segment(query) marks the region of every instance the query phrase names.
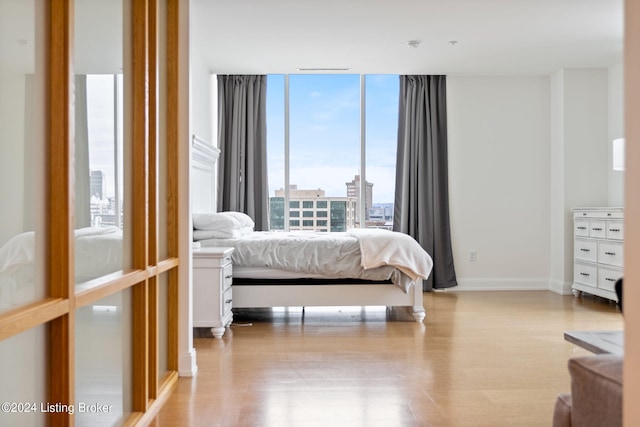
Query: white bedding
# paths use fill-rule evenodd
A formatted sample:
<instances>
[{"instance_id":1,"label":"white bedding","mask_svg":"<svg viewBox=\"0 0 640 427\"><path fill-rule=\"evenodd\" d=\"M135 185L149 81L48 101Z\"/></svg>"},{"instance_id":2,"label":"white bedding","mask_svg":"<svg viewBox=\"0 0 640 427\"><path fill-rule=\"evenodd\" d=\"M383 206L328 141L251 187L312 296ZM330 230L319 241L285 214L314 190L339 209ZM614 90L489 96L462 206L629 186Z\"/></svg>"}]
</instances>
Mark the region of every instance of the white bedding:
<instances>
[{"instance_id":1,"label":"white bedding","mask_svg":"<svg viewBox=\"0 0 640 427\"><path fill-rule=\"evenodd\" d=\"M390 280L406 292L414 281L428 277L432 267L432 260L414 239L404 234L382 230L363 229L344 232L325 233L317 232L254 232L234 239L210 239L200 240L201 246L226 246L235 248L232 259L235 266L242 267L275 269L299 274L299 277L351 278L371 280Z\"/></svg>"},{"instance_id":2,"label":"white bedding","mask_svg":"<svg viewBox=\"0 0 640 427\"><path fill-rule=\"evenodd\" d=\"M29 298L36 292L35 283L34 265L36 261L35 248L36 233L31 231L16 235L0 248L0 307L6 307L29 302ZM75 282L79 283L99 277L122 269L122 233L117 227L103 227L101 228L84 228L75 230Z\"/></svg>"}]
</instances>

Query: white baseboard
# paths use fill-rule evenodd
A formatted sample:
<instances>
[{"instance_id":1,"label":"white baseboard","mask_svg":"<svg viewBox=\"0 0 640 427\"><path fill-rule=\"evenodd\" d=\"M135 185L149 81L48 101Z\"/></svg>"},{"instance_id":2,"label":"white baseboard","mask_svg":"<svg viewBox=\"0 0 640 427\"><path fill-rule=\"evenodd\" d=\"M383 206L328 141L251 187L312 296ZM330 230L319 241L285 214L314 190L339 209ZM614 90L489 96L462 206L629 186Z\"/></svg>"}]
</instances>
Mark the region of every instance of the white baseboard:
<instances>
[{"instance_id":1,"label":"white baseboard","mask_svg":"<svg viewBox=\"0 0 640 427\"><path fill-rule=\"evenodd\" d=\"M196 374L198 369L196 361L196 350L192 348L189 352L181 354L179 358L179 368L178 372L180 377L192 377Z\"/></svg>"},{"instance_id":2,"label":"white baseboard","mask_svg":"<svg viewBox=\"0 0 640 427\"><path fill-rule=\"evenodd\" d=\"M507 278L484 278L480 279L458 279L458 286L445 289L448 291L504 291L527 290L549 290L550 287L548 279L537 279Z\"/></svg>"},{"instance_id":3,"label":"white baseboard","mask_svg":"<svg viewBox=\"0 0 640 427\"><path fill-rule=\"evenodd\" d=\"M566 282L559 280L549 280L549 290L555 293L562 295L572 295L572 282Z\"/></svg>"}]
</instances>

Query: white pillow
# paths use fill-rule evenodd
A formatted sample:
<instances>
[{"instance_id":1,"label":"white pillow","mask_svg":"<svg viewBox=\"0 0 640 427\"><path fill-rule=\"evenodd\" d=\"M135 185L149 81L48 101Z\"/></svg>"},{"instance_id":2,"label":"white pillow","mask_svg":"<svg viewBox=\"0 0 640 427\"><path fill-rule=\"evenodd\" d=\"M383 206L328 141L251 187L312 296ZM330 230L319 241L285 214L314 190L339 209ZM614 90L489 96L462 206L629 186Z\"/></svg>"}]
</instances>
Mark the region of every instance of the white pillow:
<instances>
[{"instance_id":1,"label":"white pillow","mask_svg":"<svg viewBox=\"0 0 640 427\"><path fill-rule=\"evenodd\" d=\"M217 231L223 235L219 238L228 238L233 237L234 231L242 230L242 232L246 232L246 228L250 228L252 232L255 224L252 219L246 214L238 212L219 212L217 213L193 213L193 225L194 229L199 230Z\"/></svg>"},{"instance_id":2,"label":"white pillow","mask_svg":"<svg viewBox=\"0 0 640 427\"><path fill-rule=\"evenodd\" d=\"M253 232L253 227L247 227L240 229L226 230L222 231L210 230L205 230L195 229L193 232L193 240L196 241L210 239L232 239L239 238L245 235L249 234Z\"/></svg>"},{"instance_id":3,"label":"white pillow","mask_svg":"<svg viewBox=\"0 0 640 427\"><path fill-rule=\"evenodd\" d=\"M225 212L221 212L221 214L229 216L235 218L241 223L242 227L249 227L254 228L255 224L252 218L248 215L244 213L240 212L231 211L227 211Z\"/></svg>"},{"instance_id":4,"label":"white pillow","mask_svg":"<svg viewBox=\"0 0 640 427\"><path fill-rule=\"evenodd\" d=\"M193 213L193 225L194 229L211 230L218 230L222 231L239 227L239 222L235 219L229 216L222 215L219 213Z\"/></svg>"}]
</instances>

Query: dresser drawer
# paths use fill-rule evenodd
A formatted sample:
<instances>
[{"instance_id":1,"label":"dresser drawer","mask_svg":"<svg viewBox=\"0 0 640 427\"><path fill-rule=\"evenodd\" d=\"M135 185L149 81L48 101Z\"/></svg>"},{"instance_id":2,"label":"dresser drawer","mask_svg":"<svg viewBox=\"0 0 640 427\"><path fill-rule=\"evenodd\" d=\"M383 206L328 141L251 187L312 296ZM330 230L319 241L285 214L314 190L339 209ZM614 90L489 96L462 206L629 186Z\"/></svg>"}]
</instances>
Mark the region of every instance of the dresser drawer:
<instances>
[{"instance_id":1,"label":"dresser drawer","mask_svg":"<svg viewBox=\"0 0 640 427\"><path fill-rule=\"evenodd\" d=\"M610 291L615 292L615 283L623 274L621 270L611 269L599 267L598 272L598 288Z\"/></svg>"},{"instance_id":2,"label":"dresser drawer","mask_svg":"<svg viewBox=\"0 0 640 427\"><path fill-rule=\"evenodd\" d=\"M589 220L585 219L576 219L574 222L574 230L575 236L582 237L588 237L589 235Z\"/></svg>"},{"instance_id":3,"label":"dresser drawer","mask_svg":"<svg viewBox=\"0 0 640 427\"><path fill-rule=\"evenodd\" d=\"M623 211L620 209L614 209L610 210L606 209L587 209L585 210L574 208L574 218L602 218L604 219L609 218L613 219L618 218L623 218Z\"/></svg>"},{"instance_id":4,"label":"dresser drawer","mask_svg":"<svg viewBox=\"0 0 640 427\"><path fill-rule=\"evenodd\" d=\"M595 265L591 265L579 263L574 263L574 281L580 283L591 286L597 287L598 275L598 270Z\"/></svg>"},{"instance_id":5,"label":"dresser drawer","mask_svg":"<svg viewBox=\"0 0 640 427\"><path fill-rule=\"evenodd\" d=\"M232 308L232 300L233 302L232 293L232 288L228 288L224 293L223 292L221 304L222 302L222 316L223 318L229 314L231 312Z\"/></svg>"},{"instance_id":6,"label":"dresser drawer","mask_svg":"<svg viewBox=\"0 0 640 427\"><path fill-rule=\"evenodd\" d=\"M606 234L606 221L602 220L592 220L591 219L589 228L590 226L589 236L595 238L605 238Z\"/></svg>"},{"instance_id":7,"label":"dresser drawer","mask_svg":"<svg viewBox=\"0 0 640 427\"><path fill-rule=\"evenodd\" d=\"M612 239L623 240L623 234L624 230L623 225L623 221L607 221L606 230L606 239Z\"/></svg>"},{"instance_id":8,"label":"dresser drawer","mask_svg":"<svg viewBox=\"0 0 640 427\"><path fill-rule=\"evenodd\" d=\"M229 254L225 254L221 262L222 266L223 265L231 264L232 260L232 256L229 252Z\"/></svg>"},{"instance_id":9,"label":"dresser drawer","mask_svg":"<svg viewBox=\"0 0 640 427\"><path fill-rule=\"evenodd\" d=\"M593 241L576 239L574 246L574 257L579 260L582 260L592 262L597 262L598 258L598 246L596 241Z\"/></svg>"},{"instance_id":10,"label":"dresser drawer","mask_svg":"<svg viewBox=\"0 0 640 427\"><path fill-rule=\"evenodd\" d=\"M621 267L623 266L623 243L611 242L598 242L598 262L605 264Z\"/></svg>"},{"instance_id":11,"label":"dresser drawer","mask_svg":"<svg viewBox=\"0 0 640 427\"><path fill-rule=\"evenodd\" d=\"M233 268L231 264L225 266L222 273L222 292L223 292L230 288L232 284L233 278L233 273L232 275Z\"/></svg>"}]
</instances>

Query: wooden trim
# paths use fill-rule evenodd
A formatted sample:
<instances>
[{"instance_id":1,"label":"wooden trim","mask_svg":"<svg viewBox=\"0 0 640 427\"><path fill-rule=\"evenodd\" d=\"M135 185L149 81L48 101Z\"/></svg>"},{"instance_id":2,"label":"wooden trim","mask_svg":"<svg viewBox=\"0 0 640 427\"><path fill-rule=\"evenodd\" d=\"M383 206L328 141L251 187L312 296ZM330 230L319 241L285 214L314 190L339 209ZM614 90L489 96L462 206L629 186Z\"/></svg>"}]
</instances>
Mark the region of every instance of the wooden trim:
<instances>
[{"instance_id":1,"label":"wooden trim","mask_svg":"<svg viewBox=\"0 0 640 427\"><path fill-rule=\"evenodd\" d=\"M149 272L144 270L139 270L125 273L121 272L113 273L88 282L83 283L76 293L75 304L76 308L91 304L108 296L114 294L144 281L150 276Z\"/></svg>"},{"instance_id":2,"label":"wooden trim","mask_svg":"<svg viewBox=\"0 0 640 427\"><path fill-rule=\"evenodd\" d=\"M48 389L49 402L57 402L69 405L74 404L75 398L75 343L74 339L75 325L75 311L69 311L69 313L48 323L49 346L48 347L49 353L48 376L49 380ZM48 412L48 424L52 426L74 426L74 415L66 412Z\"/></svg>"},{"instance_id":3,"label":"wooden trim","mask_svg":"<svg viewBox=\"0 0 640 427\"><path fill-rule=\"evenodd\" d=\"M159 365L159 337L160 330L159 323L159 276L150 277L148 288L149 292L149 303L148 307L149 319L149 356L148 360L149 372L149 383L148 387L150 399L157 399L159 391L158 387Z\"/></svg>"},{"instance_id":4,"label":"wooden trim","mask_svg":"<svg viewBox=\"0 0 640 427\"><path fill-rule=\"evenodd\" d=\"M178 303L179 294L178 283L178 268L170 270L168 273L167 294L168 305L167 310L167 322L168 328L167 335L167 369L171 371L178 371L179 367L179 354L178 331L179 316Z\"/></svg>"},{"instance_id":5,"label":"wooden trim","mask_svg":"<svg viewBox=\"0 0 640 427\"><path fill-rule=\"evenodd\" d=\"M167 368L172 371L177 371L179 362L179 341L178 337L179 311L178 271L179 267L179 195L179 135L178 119L180 115L179 106L179 31L180 7L179 0L167 0L166 57L166 115L168 119L166 124L167 166L167 244L168 256L176 260L176 267L169 271L168 280L168 341Z\"/></svg>"},{"instance_id":6,"label":"wooden trim","mask_svg":"<svg viewBox=\"0 0 640 427\"><path fill-rule=\"evenodd\" d=\"M148 233L148 256L149 264L153 265L157 264L159 256L159 216L158 201L159 141L158 122L159 112L158 108L159 98L158 84L159 80L158 59L158 15L157 0L150 0L148 7L149 20L148 39L148 64L149 100L148 107L149 111L148 118L149 122L148 147L148 163L149 167L148 174L149 214Z\"/></svg>"},{"instance_id":7,"label":"wooden trim","mask_svg":"<svg viewBox=\"0 0 640 427\"><path fill-rule=\"evenodd\" d=\"M46 323L54 319L62 316L68 313L69 309L69 301L59 298L48 298L48 299L27 305L0 315L0 340L2 340L21 333L29 329Z\"/></svg>"},{"instance_id":8,"label":"wooden trim","mask_svg":"<svg viewBox=\"0 0 640 427\"><path fill-rule=\"evenodd\" d=\"M149 102L148 91L150 86L149 79L149 39L148 0L133 0L131 4L132 8L131 74L132 86L132 162L132 207L131 211L132 221L132 260L134 269L147 270L149 263L149 147ZM149 308L148 280L132 287L132 412L147 412L149 393L148 387L149 369Z\"/></svg>"},{"instance_id":9,"label":"wooden trim","mask_svg":"<svg viewBox=\"0 0 640 427\"><path fill-rule=\"evenodd\" d=\"M148 181L149 159L148 122L149 124L148 97L149 80L148 75L148 63L147 34L148 28L147 11L148 7L147 0L133 0L132 5L132 44L131 55L132 69L131 73L132 107L132 141L131 164L134 165L131 172L132 190L132 209L130 209L132 220L132 260L134 269L145 269L148 265L148 246L149 192Z\"/></svg>"},{"instance_id":10,"label":"wooden trim","mask_svg":"<svg viewBox=\"0 0 640 427\"><path fill-rule=\"evenodd\" d=\"M178 372L171 372L164 377L162 383L157 399L152 400L149 402L149 406L147 412L143 413L138 412L131 414L123 424L124 427L135 426L146 426L151 425L163 406L171 395L177 384L178 380Z\"/></svg>"},{"instance_id":11,"label":"wooden trim","mask_svg":"<svg viewBox=\"0 0 640 427\"><path fill-rule=\"evenodd\" d=\"M179 238L178 194L179 186L178 180L179 172L179 130L178 126L179 108L179 42L178 38L179 22L179 0L167 0L166 56L167 60L166 67L166 115L168 119L166 123L167 157L167 241L168 257L178 258Z\"/></svg>"},{"instance_id":12,"label":"wooden trim","mask_svg":"<svg viewBox=\"0 0 640 427\"><path fill-rule=\"evenodd\" d=\"M48 205L47 225L48 239L48 251L47 276L49 280L49 292L52 297L68 298L72 294L74 265L71 253L73 242L73 217L70 213L73 209L73 179L72 162L73 134L71 130L74 122L73 107L73 86L70 54L72 31L70 22L71 6L68 0L54 0L49 4L48 53L47 111L48 157L49 161L47 185Z\"/></svg>"},{"instance_id":13,"label":"wooden trim","mask_svg":"<svg viewBox=\"0 0 640 427\"><path fill-rule=\"evenodd\" d=\"M160 395L171 392L177 383L179 377L178 372L174 371L170 371L172 372L167 372L160 383L160 387L159 392Z\"/></svg>"},{"instance_id":14,"label":"wooden trim","mask_svg":"<svg viewBox=\"0 0 640 427\"><path fill-rule=\"evenodd\" d=\"M149 392L148 388L149 380L149 330L148 321L149 319L148 280L136 285L132 289L132 368L133 372L132 385L132 408L134 412L146 412L148 408Z\"/></svg>"},{"instance_id":15,"label":"wooden trim","mask_svg":"<svg viewBox=\"0 0 640 427\"><path fill-rule=\"evenodd\" d=\"M170 258L158 262L157 269L157 274L161 274L174 268L178 266L179 263L177 258Z\"/></svg>"},{"instance_id":16,"label":"wooden trim","mask_svg":"<svg viewBox=\"0 0 640 427\"><path fill-rule=\"evenodd\" d=\"M48 322L48 401L69 404L74 404L74 382L75 374L74 347L75 317L73 295L74 273L73 246L73 191L74 187L72 163L73 149L74 106L73 97L73 63L72 59L73 43L73 9L72 0L51 0L47 5L47 64L48 70L47 87L46 126L49 163L47 173L47 276L49 283L49 297L65 299L67 314ZM67 412L50 412L47 417L49 426L74 425L74 415Z\"/></svg>"},{"instance_id":17,"label":"wooden trim","mask_svg":"<svg viewBox=\"0 0 640 427\"><path fill-rule=\"evenodd\" d=\"M149 89L149 169L148 173L149 205L148 262L152 265L156 266L159 256L159 247L158 240L159 236L158 181L159 160L158 117L158 90L159 75L158 64L158 9L157 0L151 0L148 5L148 21ZM159 282L156 269L154 276L150 278L148 286L148 345L148 393L150 400L158 397L158 359L159 351L158 347L159 339L159 295L158 290Z\"/></svg>"}]
</instances>

